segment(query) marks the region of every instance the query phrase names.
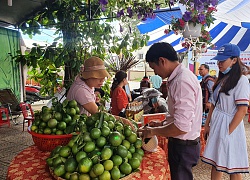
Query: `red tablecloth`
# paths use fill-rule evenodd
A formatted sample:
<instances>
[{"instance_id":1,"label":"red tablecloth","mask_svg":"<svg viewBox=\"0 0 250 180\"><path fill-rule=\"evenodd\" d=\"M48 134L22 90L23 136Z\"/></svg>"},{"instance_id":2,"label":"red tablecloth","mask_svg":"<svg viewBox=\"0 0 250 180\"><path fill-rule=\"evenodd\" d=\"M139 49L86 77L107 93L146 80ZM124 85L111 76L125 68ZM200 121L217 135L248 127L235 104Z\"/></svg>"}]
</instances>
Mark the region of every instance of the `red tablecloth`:
<instances>
[{"instance_id":1,"label":"red tablecloth","mask_svg":"<svg viewBox=\"0 0 250 180\"><path fill-rule=\"evenodd\" d=\"M46 165L46 158L49 156L50 152L43 152L39 150L36 146L30 146L17 155L12 161L9 166L7 176L7 180L50 180L54 178L50 175L48 167ZM159 146L156 152L152 153L145 152L145 156L144 156L141 164L140 171L134 173L129 176L129 180L170 180L170 173L168 164L165 153Z\"/></svg>"},{"instance_id":2,"label":"red tablecloth","mask_svg":"<svg viewBox=\"0 0 250 180\"><path fill-rule=\"evenodd\" d=\"M158 145L165 151L167 158L168 156L168 139L165 137L160 136L156 137L158 138ZM202 156L204 152L206 143L204 136L204 132L205 128L203 127L201 128L200 137L200 143L201 147L200 156Z\"/></svg>"},{"instance_id":3,"label":"red tablecloth","mask_svg":"<svg viewBox=\"0 0 250 180\"><path fill-rule=\"evenodd\" d=\"M8 169L7 176L7 180L50 180L54 178L50 175L49 170L46 164L46 159L50 154L50 152L45 152L41 151L37 148L38 147L34 145L25 149L16 156L12 161Z\"/></svg>"},{"instance_id":4,"label":"red tablecloth","mask_svg":"<svg viewBox=\"0 0 250 180\"><path fill-rule=\"evenodd\" d=\"M203 126L201 130L200 137L201 147L200 156L202 156L204 152L206 143L204 136L204 132L205 128Z\"/></svg>"}]
</instances>

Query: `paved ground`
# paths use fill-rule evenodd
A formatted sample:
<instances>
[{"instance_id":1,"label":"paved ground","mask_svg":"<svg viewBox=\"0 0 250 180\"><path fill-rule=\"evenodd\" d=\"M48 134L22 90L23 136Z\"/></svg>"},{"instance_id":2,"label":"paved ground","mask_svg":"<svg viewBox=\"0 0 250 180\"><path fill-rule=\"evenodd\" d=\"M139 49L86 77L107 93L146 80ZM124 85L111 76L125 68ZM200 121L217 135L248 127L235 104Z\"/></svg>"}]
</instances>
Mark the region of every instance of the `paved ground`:
<instances>
[{"instance_id":1,"label":"paved ground","mask_svg":"<svg viewBox=\"0 0 250 180\"><path fill-rule=\"evenodd\" d=\"M24 149L28 147L33 144L33 141L31 135L26 131L22 132L22 124L14 125L13 122L10 128L8 126L4 125L5 126L0 126L0 138L1 136L0 143L0 180L5 180L6 178L7 171L9 164L14 157L20 152ZM193 169L194 175L194 179L197 180L209 180L210 178L210 166L207 165L201 162L199 162L199 164ZM248 116L246 116L244 120L245 124L246 134L247 137L250 137L250 125L247 121ZM44 102L32 104L33 109L40 109ZM249 160L250 158L250 138L247 138L248 149L249 155ZM244 176L243 174L243 180L250 180L250 176L249 174L245 174ZM229 180L229 177L227 175L223 175L223 180ZM19 117L18 120L20 122L22 121L22 117Z\"/></svg>"},{"instance_id":2,"label":"paved ground","mask_svg":"<svg viewBox=\"0 0 250 180\"><path fill-rule=\"evenodd\" d=\"M198 166L197 166L193 169L194 177L195 180L209 180L210 178L210 174L211 166L204 163L200 161L199 162ZM250 124L248 122L248 114L244 119L245 128L247 140L248 152L248 157L250 163L250 131ZM250 180L250 174L243 174L243 180ZM222 180L229 180L229 175L225 174L224 173Z\"/></svg>"}]
</instances>

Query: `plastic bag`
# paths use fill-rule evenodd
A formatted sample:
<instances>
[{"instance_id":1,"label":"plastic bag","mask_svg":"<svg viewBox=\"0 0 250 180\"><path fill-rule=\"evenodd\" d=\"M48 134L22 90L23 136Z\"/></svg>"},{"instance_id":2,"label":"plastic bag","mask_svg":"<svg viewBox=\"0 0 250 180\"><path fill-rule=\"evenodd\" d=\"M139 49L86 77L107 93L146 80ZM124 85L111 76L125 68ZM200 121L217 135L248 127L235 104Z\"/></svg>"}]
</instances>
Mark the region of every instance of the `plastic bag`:
<instances>
[{"instance_id":1,"label":"plastic bag","mask_svg":"<svg viewBox=\"0 0 250 180\"><path fill-rule=\"evenodd\" d=\"M142 93L143 97L146 98L158 97L162 95L163 94L159 91L153 88L148 88L142 91Z\"/></svg>"},{"instance_id":2,"label":"plastic bag","mask_svg":"<svg viewBox=\"0 0 250 180\"><path fill-rule=\"evenodd\" d=\"M161 113L168 112L168 106L166 100L164 98L157 96L159 97L154 97L148 98L150 97L145 97L142 95L138 97L134 100L140 102L142 101L143 111L144 109L144 114L149 114L156 113L154 108L155 108L152 103L151 101L153 98L156 99L157 103L157 113Z\"/></svg>"},{"instance_id":3,"label":"plastic bag","mask_svg":"<svg viewBox=\"0 0 250 180\"><path fill-rule=\"evenodd\" d=\"M156 100L158 100L158 106L159 104L158 109L159 113L169 112L168 111L168 107L167 102L164 98L160 97Z\"/></svg>"},{"instance_id":4,"label":"plastic bag","mask_svg":"<svg viewBox=\"0 0 250 180\"><path fill-rule=\"evenodd\" d=\"M142 143L142 148L147 151L151 152L155 152L157 150L158 144L158 140L157 136L152 136L154 137L151 137L149 141L147 143L145 142Z\"/></svg>"},{"instance_id":5,"label":"plastic bag","mask_svg":"<svg viewBox=\"0 0 250 180\"><path fill-rule=\"evenodd\" d=\"M62 88L61 91L56 92L54 95L54 98L55 96L58 100L58 102L59 100L61 104L66 98L65 93L66 95L66 88ZM47 104L47 107L52 107L52 100L51 98Z\"/></svg>"},{"instance_id":6,"label":"plastic bag","mask_svg":"<svg viewBox=\"0 0 250 180\"><path fill-rule=\"evenodd\" d=\"M157 150L158 144L158 139L156 135L153 136L149 138L145 139L144 140L142 143L142 148L147 151L151 152L155 152ZM140 131L138 135L140 137L142 137L142 133ZM142 126L144 127L140 127L140 129L143 129L147 126Z\"/></svg>"},{"instance_id":7,"label":"plastic bag","mask_svg":"<svg viewBox=\"0 0 250 180\"><path fill-rule=\"evenodd\" d=\"M147 105L148 105L149 101L149 98L142 97L144 96L142 95L140 96L138 96L138 97L134 99L134 101L141 102L142 102L143 107Z\"/></svg>"}]
</instances>

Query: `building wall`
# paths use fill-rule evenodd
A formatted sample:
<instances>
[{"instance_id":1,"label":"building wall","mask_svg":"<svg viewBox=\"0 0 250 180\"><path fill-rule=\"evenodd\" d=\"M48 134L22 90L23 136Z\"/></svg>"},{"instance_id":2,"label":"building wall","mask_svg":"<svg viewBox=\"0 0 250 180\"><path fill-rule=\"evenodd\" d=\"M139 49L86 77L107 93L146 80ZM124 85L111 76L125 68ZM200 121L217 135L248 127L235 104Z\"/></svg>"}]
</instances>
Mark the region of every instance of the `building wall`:
<instances>
[{"instance_id":1,"label":"building wall","mask_svg":"<svg viewBox=\"0 0 250 180\"><path fill-rule=\"evenodd\" d=\"M0 71L0 89L5 89L7 88L12 90L19 100L21 100L22 95L21 97L22 91L21 93L22 85L20 68L20 64L15 62L12 58L11 56L15 56L17 55L17 51L20 50L20 35L18 31L16 31L4 28L0 28L0 42L1 46L0 51L0 64L1 62Z\"/></svg>"},{"instance_id":2,"label":"building wall","mask_svg":"<svg viewBox=\"0 0 250 180\"><path fill-rule=\"evenodd\" d=\"M130 81L137 80L141 80L145 75L145 71L137 71L129 70L128 73L128 80L132 80ZM155 75L154 74L154 72L152 71L147 71L146 75L149 76Z\"/></svg>"}]
</instances>

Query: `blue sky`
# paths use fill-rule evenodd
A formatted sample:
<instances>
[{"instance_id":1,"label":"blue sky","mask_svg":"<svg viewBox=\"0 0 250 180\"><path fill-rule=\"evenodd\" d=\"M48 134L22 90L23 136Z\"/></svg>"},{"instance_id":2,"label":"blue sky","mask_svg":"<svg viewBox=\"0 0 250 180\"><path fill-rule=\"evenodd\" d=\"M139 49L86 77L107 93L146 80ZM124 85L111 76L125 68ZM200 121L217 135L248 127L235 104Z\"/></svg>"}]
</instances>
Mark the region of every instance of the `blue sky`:
<instances>
[{"instance_id":1,"label":"blue sky","mask_svg":"<svg viewBox=\"0 0 250 180\"><path fill-rule=\"evenodd\" d=\"M31 40L45 42L52 43L53 41L57 36L53 35L55 31L55 30L46 29L42 29L41 31L41 35L37 34L30 39L28 35L26 35L22 34L23 39L26 40L26 39Z\"/></svg>"}]
</instances>

